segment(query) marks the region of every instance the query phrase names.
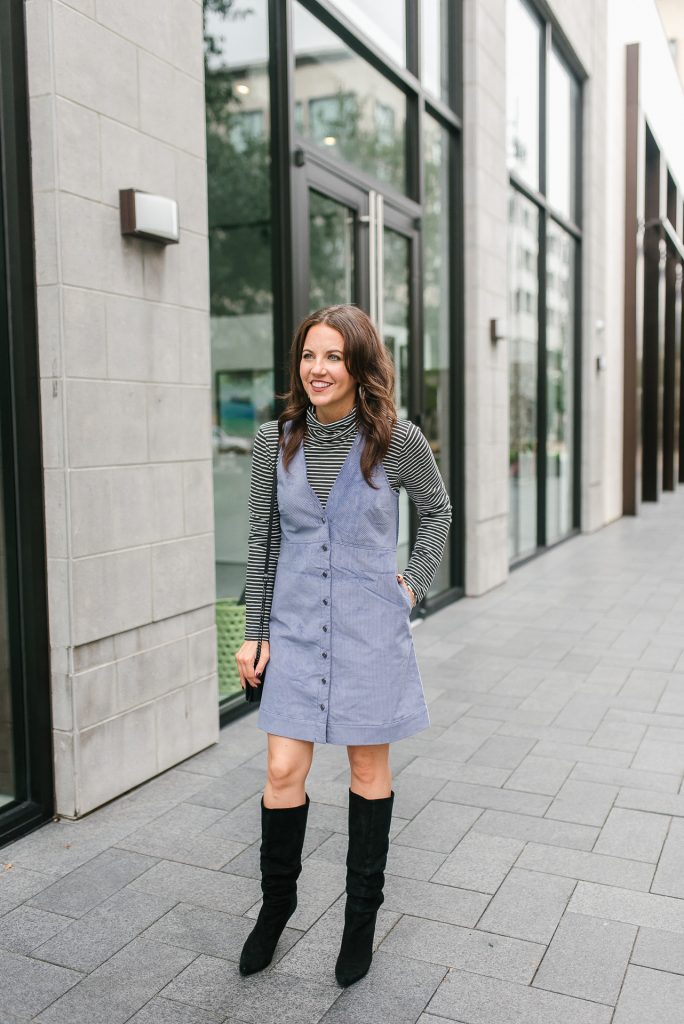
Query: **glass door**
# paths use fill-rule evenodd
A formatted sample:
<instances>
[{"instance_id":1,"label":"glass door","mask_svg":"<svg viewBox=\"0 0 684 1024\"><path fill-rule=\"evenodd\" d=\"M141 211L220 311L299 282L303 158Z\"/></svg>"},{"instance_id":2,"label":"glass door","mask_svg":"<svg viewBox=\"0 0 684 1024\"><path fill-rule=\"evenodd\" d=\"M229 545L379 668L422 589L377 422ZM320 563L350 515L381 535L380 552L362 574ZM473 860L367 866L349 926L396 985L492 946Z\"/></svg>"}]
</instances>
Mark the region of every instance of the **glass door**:
<instances>
[{"instance_id":1,"label":"glass door","mask_svg":"<svg viewBox=\"0 0 684 1024\"><path fill-rule=\"evenodd\" d=\"M300 240L295 269L296 320L313 310L336 303L355 303L365 310L375 322L395 364L397 413L400 418L415 419L419 415L420 389L415 385L419 350L416 325L418 270L418 234L413 217L377 190L363 187L323 167L306 164L298 184ZM409 553L412 530L410 505L406 493L402 489L400 500L400 525L398 566L405 566Z\"/></svg>"}]
</instances>

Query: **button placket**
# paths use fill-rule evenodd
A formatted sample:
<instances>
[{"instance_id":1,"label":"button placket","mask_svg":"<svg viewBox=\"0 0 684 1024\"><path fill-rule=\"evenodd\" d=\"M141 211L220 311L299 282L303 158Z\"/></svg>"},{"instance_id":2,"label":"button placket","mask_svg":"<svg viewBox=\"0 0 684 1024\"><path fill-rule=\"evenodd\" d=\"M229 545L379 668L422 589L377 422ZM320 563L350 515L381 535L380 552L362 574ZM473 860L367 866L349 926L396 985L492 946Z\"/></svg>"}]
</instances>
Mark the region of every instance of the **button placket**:
<instances>
[{"instance_id":1,"label":"button placket","mask_svg":"<svg viewBox=\"0 0 684 1024\"><path fill-rule=\"evenodd\" d=\"M331 600L330 544L328 539L320 544L320 551L323 557L323 567L321 573L321 577L324 582L321 609L324 614L321 620L320 644L322 660L328 669L331 626L330 618ZM328 674L320 676L319 695L319 710L327 714Z\"/></svg>"}]
</instances>

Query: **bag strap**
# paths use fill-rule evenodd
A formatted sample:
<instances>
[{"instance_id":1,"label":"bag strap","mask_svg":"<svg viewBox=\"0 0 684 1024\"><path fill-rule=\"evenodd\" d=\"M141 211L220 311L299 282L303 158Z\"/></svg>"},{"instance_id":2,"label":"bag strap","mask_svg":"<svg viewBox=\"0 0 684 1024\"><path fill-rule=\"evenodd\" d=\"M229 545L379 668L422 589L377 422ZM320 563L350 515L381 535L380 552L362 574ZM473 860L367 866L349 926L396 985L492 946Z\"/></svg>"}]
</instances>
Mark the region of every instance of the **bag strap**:
<instances>
[{"instance_id":1,"label":"bag strap","mask_svg":"<svg viewBox=\"0 0 684 1024\"><path fill-rule=\"evenodd\" d=\"M281 428L279 423L276 449L274 457L269 517L265 558L263 576L262 598L260 618L259 637L254 664L257 664L261 655L261 650L263 638L266 607L267 589L270 576L270 556L275 508L277 485L277 463L280 444Z\"/></svg>"}]
</instances>

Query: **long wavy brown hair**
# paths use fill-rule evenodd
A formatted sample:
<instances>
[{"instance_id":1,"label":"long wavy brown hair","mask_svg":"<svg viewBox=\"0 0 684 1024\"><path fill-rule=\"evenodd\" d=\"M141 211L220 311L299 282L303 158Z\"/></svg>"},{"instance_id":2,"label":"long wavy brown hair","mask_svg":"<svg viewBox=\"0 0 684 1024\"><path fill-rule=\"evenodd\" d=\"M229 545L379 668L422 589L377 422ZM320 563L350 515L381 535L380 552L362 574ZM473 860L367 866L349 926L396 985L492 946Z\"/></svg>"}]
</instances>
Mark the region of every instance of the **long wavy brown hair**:
<instances>
[{"instance_id":1,"label":"long wavy brown hair","mask_svg":"<svg viewBox=\"0 0 684 1024\"><path fill-rule=\"evenodd\" d=\"M284 396L287 405L279 418L280 429L287 420L292 424L287 439L283 444L283 460L286 470L306 434L306 416L310 401L300 376L300 365L307 334L314 325L324 324L338 331L344 340L343 352L346 369L356 382L356 411L357 425L365 438L361 458L361 469L366 482L373 488L372 470L386 455L397 418L394 400L395 373L393 363L374 324L365 312L353 305L334 305L310 313L300 324L296 331L290 353L290 389Z\"/></svg>"}]
</instances>

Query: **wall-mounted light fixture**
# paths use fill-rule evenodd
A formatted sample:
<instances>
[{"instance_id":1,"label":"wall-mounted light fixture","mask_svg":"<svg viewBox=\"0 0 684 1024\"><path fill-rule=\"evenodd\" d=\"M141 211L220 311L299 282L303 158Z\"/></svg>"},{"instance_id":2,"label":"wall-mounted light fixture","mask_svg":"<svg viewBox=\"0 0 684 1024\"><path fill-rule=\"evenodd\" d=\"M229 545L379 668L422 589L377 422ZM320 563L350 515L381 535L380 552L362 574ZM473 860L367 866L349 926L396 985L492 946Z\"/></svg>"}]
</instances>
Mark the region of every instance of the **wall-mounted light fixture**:
<instances>
[{"instance_id":1,"label":"wall-mounted light fixture","mask_svg":"<svg viewBox=\"0 0 684 1024\"><path fill-rule=\"evenodd\" d=\"M153 194L132 188L119 190L120 202L120 219L122 235L129 235L154 241L161 244L179 243L179 233L178 205L176 201L167 197Z\"/></svg>"},{"instance_id":2,"label":"wall-mounted light fixture","mask_svg":"<svg viewBox=\"0 0 684 1024\"><path fill-rule=\"evenodd\" d=\"M499 318L494 318L489 320L489 331L490 343L495 344L501 340L505 340L505 330Z\"/></svg>"}]
</instances>

